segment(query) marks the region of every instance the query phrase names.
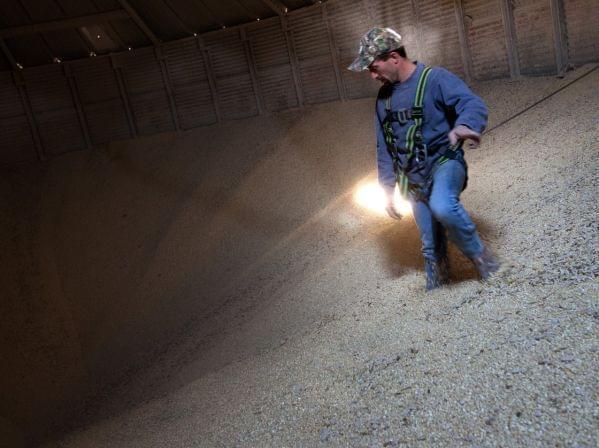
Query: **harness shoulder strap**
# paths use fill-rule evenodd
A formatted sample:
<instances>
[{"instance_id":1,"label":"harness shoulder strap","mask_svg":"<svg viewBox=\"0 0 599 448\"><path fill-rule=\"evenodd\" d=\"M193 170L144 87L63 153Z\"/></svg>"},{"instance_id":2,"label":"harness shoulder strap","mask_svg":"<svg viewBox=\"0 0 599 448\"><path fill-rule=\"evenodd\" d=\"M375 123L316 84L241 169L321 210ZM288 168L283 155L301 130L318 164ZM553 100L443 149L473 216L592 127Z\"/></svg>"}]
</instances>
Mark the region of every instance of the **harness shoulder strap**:
<instances>
[{"instance_id":1,"label":"harness shoulder strap","mask_svg":"<svg viewBox=\"0 0 599 448\"><path fill-rule=\"evenodd\" d=\"M419 77L415 94L413 107L410 112L410 118L414 120L413 124L409 126L406 135L406 149L408 153L408 161L412 157L415 144L419 146L423 145L421 128L424 116L423 107L426 84L432 70L429 66L424 68ZM393 160L394 171L395 170L400 192L403 198L407 198L409 186L408 179L401 166L392 128L393 114L391 107L391 102L392 94L386 98L385 105L385 111L386 115L383 124L383 129L387 148Z\"/></svg>"},{"instance_id":2,"label":"harness shoulder strap","mask_svg":"<svg viewBox=\"0 0 599 448\"><path fill-rule=\"evenodd\" d=\"M423 103L426 84L432 70L430 67L425 67L419 77L414 100L414 104L412 108L412 118L414 119L414 123L408 128L406 135L406 148L408 151L408 161L412 157L415 144L416 142L420 147L423 143L422 133L421 129L424 116ZM408 179L405 173L401 171L398 175L399 192L404 199L407 199L409 187Z\"/></svg>"},{"instance_id":3,"label":"harness shoulder strap","mask_svg":"<svg viewBox=\"0 0 599 448\"><path fill-rule=\"evenodd\" d=\"M421 128L424 116L423 106L425 89L429 77L432 70L430 67L425 67L421 73L419 78L415 95L414 104L412 110L412 118L414 118L414 122L408 129L406 136L406 147L411 154L413 150L416 139L419 144L422 144Z\"/></svg>"}]
</instances>

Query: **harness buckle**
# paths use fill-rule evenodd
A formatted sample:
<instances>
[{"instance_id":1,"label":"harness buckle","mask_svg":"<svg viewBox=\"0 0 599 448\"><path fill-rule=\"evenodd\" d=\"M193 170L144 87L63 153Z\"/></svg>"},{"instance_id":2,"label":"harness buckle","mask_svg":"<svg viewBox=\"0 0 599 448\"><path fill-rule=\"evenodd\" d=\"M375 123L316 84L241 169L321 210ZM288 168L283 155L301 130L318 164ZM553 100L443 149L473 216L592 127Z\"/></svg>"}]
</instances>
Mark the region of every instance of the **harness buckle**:
<instances>
[{"instance_id":1,"label":"harness buckle","mask_svg":"<svg viewBox=\"0 0 599 448\"><path fill-rule=\"evenodd\" d=\"M407 109L399 109L396 113L396 118L398 122L402 125L404 125L408 122L409 118Z\"/></svg>"},{"instance_id":2,"label":"harness buckle","mask_svg":"<svg viewBox=\"0 0 599 448\"><path fill-rule=\"evenodd\" d=\"M419 163L423 162L427 159L428 151L428 147L426 144L422 143L418 145L415 145L414 152L416 163Z\"/></svg>"},{"instance_id":3,"label":"harness buckle","mask_svg":"<svg viewBox=\"0 0 599 448\"><path fill-rule=\"evenodd\" d=\"M424 118L423 111L423 107L421 106L413 106L411 110L411 118L413 119Z\"/></svg>"}]
</instances>

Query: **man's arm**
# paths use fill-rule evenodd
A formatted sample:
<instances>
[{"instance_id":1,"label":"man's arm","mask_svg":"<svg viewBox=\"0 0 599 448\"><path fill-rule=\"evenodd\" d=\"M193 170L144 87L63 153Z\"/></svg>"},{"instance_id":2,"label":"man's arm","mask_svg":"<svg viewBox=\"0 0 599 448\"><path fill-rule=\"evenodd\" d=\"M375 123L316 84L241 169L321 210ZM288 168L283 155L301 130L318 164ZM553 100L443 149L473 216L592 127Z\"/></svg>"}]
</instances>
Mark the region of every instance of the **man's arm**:
<instances>
[{"instance_id":1,"label":"man's arm","mask_svg":"<svg viewBox=\"0 0 599 448\"><path fill-rule=\"evenodd\" d=\"M393 168L393 162L386 145L382 124L382 122L378 114L378 109L375 112L375 128L377 143L377 158L378 178L380 186L384 189L386 195L387 201L386 211L391 218L397 219L401 219L401 215L397 212L395 210L393 206L393 197L395 188L396 178Z\"/></svg>"},{"instance_id":2,"label":"man's arm","mask_svg":"<svg viewBox=\"0 0 599 448\"><path fill-rule=\"evenodd\" d=\"M488 117L488 111L486 106L482 99L473 93L465 83L458 77L445 69L439 68L437 81L438 87L438 98L447 109L453 109L457 117L452 130L449 134L450 144L456 144L459 140L472 139L477 145L480 141L481 135L486 126Z\"/></svg>"}]
</instances>

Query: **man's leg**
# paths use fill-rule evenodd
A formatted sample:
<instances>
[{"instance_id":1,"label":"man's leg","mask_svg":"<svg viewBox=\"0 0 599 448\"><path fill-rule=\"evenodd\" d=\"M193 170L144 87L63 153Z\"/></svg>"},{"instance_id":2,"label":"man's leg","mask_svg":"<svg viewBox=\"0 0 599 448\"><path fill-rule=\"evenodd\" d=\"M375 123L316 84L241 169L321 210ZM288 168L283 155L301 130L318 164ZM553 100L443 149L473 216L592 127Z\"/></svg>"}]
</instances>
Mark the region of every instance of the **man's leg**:
<instances>
[{"instance_id":1,"label":"man's leg","mask_svg":"<svg viewBox=\"0 0 599 448\"><path fill-rule=\"evenodd\" d=\"M436 221L435 240L435 249L438 267L441 280L441 283L446 284L449 282L449 262L447 250L447 233L444 227L439 221L435 220Z\"/></svg>"},{"instance_id":2,"label":"man's leg","mask_svg":"<svg viewBox=\"0 0 599 448\"><path fill-rule=\"evenodd\" d=\"M459 161L453 160L448 160L436 170L433 176L433 184L429 202L429 206L435 218L442 223L448 232L449 238L466 256L472 260L484 280L492 273L498 270L499 266L485 248L471 219L459 200L465 178L465 169Z\"/></svg>"},{"instance_id":3,"label":"man's leg","mask_svg":"<svg viewBox=\"0 0 599 448\"><path fill-rule=\"evenodd\" d=\"M426 284L426 290L436 289L448 280L442 264L446 259L446 241L445 232L442 226L434 217L427 203L421 201L411 200L415 220L420 232L422 247L422 252L425 260Z\"/></svg>"}]
</instances>

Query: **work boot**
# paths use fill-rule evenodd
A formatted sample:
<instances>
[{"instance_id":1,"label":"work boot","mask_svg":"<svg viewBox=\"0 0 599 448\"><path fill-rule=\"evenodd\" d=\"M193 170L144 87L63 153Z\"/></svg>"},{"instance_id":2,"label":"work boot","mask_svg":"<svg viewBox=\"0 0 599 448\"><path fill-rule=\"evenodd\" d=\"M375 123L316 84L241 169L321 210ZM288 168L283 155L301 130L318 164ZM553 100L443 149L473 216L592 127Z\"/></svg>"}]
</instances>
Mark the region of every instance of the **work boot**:
<instances>
[{"instance_id":1,"label":"work boot","mask_svg":"<svg viewBox=\"0 0 599 448\"><path fill-rule=\"evenodd\" d=\"M438 288L443 284L438 264L436 261L429 260L425 260L426 285L426 290L429 291Z\"/></svg>"},{"instance_id":2,"label":"work boot","mask_svg":"<svg viewBox=\"0 0 599 448\"><path fill-rule=\"evenodd\" d=\"M492 253L486 247L482 253L478 256L471 259L479 274L481 280L488 280L492 274L498 271L500 267L500 263L496 260Z\"/></svg>"}]
</instances>

